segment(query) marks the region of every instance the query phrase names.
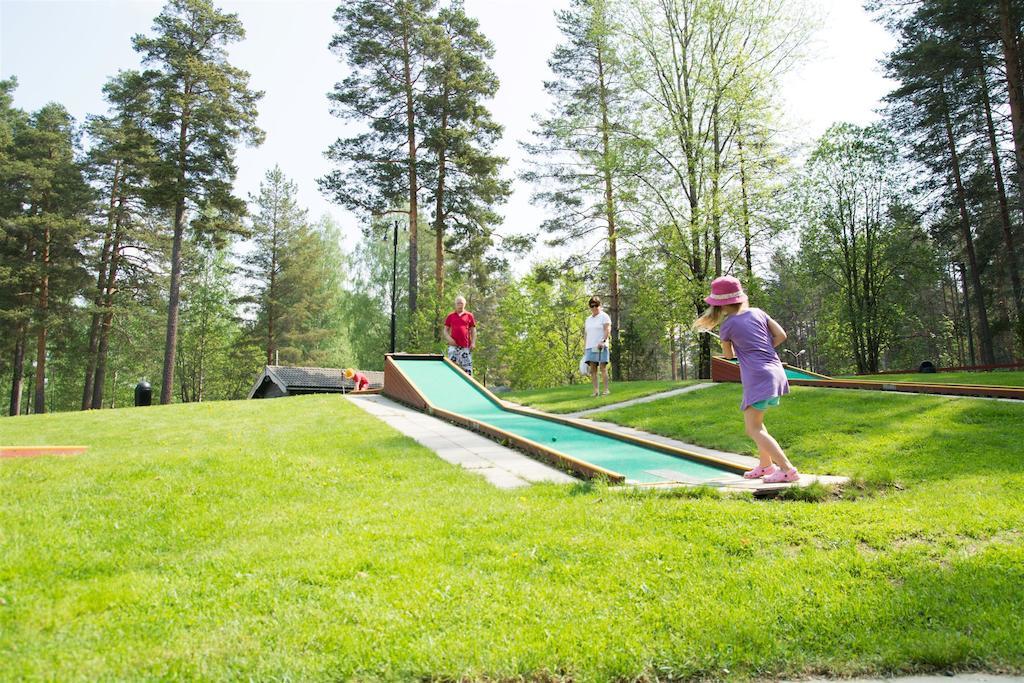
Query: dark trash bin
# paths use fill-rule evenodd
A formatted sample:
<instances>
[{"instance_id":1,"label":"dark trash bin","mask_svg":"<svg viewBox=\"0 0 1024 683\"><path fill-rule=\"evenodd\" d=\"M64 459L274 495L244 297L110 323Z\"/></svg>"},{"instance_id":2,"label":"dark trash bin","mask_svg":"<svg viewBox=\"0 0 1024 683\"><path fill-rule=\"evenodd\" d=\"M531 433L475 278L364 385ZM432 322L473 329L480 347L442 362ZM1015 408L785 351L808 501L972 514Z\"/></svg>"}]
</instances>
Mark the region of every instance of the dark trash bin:
<instances>
[{"instance_id":1,"label":"dark trash bin","mask_svg":"<svg viewBox=\"0 0 1024 683\"><path fill-rule=\"evenodd\" d=\"M135 406L150 406L152 402L152 388L150 384L143 380L138 383L135 388Z\"/></svg>"},{"instance_id":2,"label":"dark trash bin","mask_svg":"<svg viewBox=\"0 0 1024 683\"><path fill-rule=\"evenodd\" d=\"M919 365L918 372L923 373L935 373L936 369L933 363L929 361L924 361Z\"/></svg>"}]
</instances>

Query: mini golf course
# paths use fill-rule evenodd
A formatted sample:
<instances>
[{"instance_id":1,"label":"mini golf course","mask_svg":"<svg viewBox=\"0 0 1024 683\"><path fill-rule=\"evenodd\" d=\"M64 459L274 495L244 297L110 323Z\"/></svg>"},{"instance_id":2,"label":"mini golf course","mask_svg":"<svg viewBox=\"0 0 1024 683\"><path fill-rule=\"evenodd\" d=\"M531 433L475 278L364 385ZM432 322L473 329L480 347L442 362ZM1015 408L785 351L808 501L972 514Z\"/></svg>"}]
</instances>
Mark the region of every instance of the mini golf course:
<instances>
[{"instance_id":1,"label":"mini golf course","mask_svg":"<svg viewBox=\"0 0 1024 683\"><path fill-rule=\"evenodd\" d=\"M612 482L645 485L666 484L676 482L695 484L733 478L745 468L738 464L620 434L567 419L505 405L485 388L444 357L436 355L393 354L386 359L384 395L416 408L512 445L554 465L569 469L586 478L603 477Z\"/></svg>"},{"instance_id":2,"label":"mini golf course","mask_svg":"<svg viewBox=\"0 0 1024 683\"><path fill-rule=\"evenodd\" d=\"M1024 388L1009 386L938 383L898 381L843 379L838 379L799 368L783 363L788 378L791 384L829 388L837 388L960 396L970 396L1024 400ZM712 360L712 380L719 382L740 382L740 372L737 360L716 356Z\"/></svg>"}]
</instances>

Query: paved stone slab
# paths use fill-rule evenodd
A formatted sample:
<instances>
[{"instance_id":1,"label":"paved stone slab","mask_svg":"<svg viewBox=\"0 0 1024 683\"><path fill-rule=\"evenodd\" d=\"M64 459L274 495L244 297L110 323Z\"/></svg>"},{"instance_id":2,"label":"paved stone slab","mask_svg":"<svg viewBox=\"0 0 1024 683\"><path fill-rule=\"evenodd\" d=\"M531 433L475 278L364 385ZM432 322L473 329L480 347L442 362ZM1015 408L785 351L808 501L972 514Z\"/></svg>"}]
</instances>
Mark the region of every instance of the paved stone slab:
<instances>
[{"instance_id":1,"label":"paved stone slab","mask_svg":"<svg viewBox=\"0 0 1024 683\"><path fill-rule=\"evenodd\" d=\"M487 438L439 419L411 409L380 395L345 395L347 400L433 451L445 461L481 475L490 483L500 488L512 489L538 482L575 483L575 478L512 449L502 446Z\"/></svg>"}]
</instances>

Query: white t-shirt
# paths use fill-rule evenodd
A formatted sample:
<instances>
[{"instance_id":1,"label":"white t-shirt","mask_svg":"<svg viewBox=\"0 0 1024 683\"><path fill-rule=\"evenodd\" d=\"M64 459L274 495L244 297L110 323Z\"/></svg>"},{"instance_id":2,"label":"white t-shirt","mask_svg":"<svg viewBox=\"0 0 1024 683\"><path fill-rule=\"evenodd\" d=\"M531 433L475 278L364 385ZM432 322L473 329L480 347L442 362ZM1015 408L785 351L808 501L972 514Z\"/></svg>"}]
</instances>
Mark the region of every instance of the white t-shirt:
<instances>
[{"instance_id":1,"label":"white t-shirt","mask_svg":"<svg viewBox=\"0 0 1024 683\"><path fill-rule=\"evenodd\" d=\"M611 324L611 318L606 312L602 311L597 316L591 315L586 318L585 325L585 348L592 349L596 349L598 344L605 339L604 326Z\"/></svg>"}]
</instances>

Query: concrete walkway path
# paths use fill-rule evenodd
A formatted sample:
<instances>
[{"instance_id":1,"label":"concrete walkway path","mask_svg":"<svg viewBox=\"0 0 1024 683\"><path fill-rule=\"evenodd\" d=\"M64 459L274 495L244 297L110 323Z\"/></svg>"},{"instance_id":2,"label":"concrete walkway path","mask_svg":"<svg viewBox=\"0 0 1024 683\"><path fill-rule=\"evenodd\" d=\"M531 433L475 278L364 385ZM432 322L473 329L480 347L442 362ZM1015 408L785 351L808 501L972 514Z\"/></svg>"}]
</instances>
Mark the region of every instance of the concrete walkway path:
<instances>
[{"instance_id":1,"label":"concrete walkway path","mask_svg":"<svg viewBox=\"0 0 1024 683\"><path fill-rule=\"evenodd\" d=\"M713 383L703 383L671 390L616 403L605 405L590 409L564 414L561 416L573 418L581 417L592 414L659 400L677 395L686 393L710 387L716 385Z\"/></svg>"},{"instance_id":2,"label":"concrete walkway path","mask_svg":"<svg viewBox=\"0 0 1024 683\"><path fill-rule=\"evenodd\" d=\"M446 461L478 474L498 488L511 489L537 482L576 483L577 479L512 449L502 446L488 438L400 404L381 395L346 395L347 400L433 451Z\"/></svg>"},{"instance_id":3,"label":"concrete walkway path","mask_svg":"<svg viewBox=\"0 0 1024 683\"><path fill-rule=\"evenodd\" d=\"M498 488L515 488L537 482L574 483L577 479L515 450L500 445L488 438L400 404L380 395L346 395L347 400L437 453L440 457L448 462L476 472ZM663 470L654 473L666 478L664 486L693 485L711 486L725 491L748 492L758 495L774 495L777 491L795 484L766 484L759 480L747 480L736 474L726 473L712 480L697 480L675 471ZM578 422L711 456L736 463L748 470L757 464L756 458L702 447L606 422L578 419ZM829 485L844 483L848 478L803 474L796 486L806 486L816 481Z\"/></svg>"}]
</instances>

